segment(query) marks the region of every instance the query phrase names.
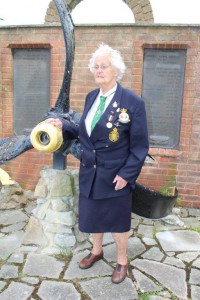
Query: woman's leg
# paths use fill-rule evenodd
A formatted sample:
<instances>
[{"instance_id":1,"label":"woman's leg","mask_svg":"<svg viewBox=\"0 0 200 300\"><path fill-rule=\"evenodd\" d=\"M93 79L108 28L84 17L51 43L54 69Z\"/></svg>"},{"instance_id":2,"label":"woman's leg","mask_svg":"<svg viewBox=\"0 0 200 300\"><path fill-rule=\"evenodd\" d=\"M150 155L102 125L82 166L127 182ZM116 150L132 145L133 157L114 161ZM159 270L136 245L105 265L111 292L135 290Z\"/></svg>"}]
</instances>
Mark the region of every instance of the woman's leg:
<instances>
[{"instance_id":1,"label":"woman's leg","mask_svg":"<svg viewBox=\"0 0 200 300\"><path fill-rule=\"evenodd\" d=\"M122 265L126 265L127 263L127 245L129 236L129 232L126 232L122 233L112 233L113 238L116 244L117 252L117 263Z\"/></svg>"},{"instance_id":2,"label":"woman's leg","mask_svg":"<svg viewBox=\"0 0 200 300\"><path fill-rule=\"evenodd\" d=\"M103 233L94 233L93 235L92 233L93 244L92 253L95 255L99 255L102 251L102 245L103 237Z\"/></svg>"}]
</instances>

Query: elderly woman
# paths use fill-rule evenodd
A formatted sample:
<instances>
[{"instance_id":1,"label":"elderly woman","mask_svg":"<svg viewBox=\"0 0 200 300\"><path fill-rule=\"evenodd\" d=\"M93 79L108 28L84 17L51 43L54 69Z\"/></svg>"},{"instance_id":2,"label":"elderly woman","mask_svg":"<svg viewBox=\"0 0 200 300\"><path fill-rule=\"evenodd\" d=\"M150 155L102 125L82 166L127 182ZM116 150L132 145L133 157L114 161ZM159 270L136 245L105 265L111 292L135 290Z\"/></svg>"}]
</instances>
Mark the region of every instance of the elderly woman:
<instances>
[{"instance_id":1,"label":"elderly woman","mask_svg":"<svg viewBox=\"0 0 200 300\"><path fill-rule=\"evenodd\" d=\"M80 138L81 155L79 179L80 196L79 199L79 229L83 232L92 233L93 239L93 246L90 254L81 260L79 267L85 269L92 267L95 262L103 258L102 242L104 233L111 232L116 245L117 255L117 263L112 276L112 282L117 284L121 282L126 278L128 266L127 255L126 253L131 221L132 190L143 165L146 156L148 152L148 138L146 117L144 103L139 96L132 91L124 88L117 82L122 78L126 68L119 52L104 44L102 44L93 54L89 62L89 68L93 75L98 88L90 92L86 97L85 105L79 126L72 126L64 122L63 124L57 119L48 121L55 125L62 127L64 138L69 139Z\"/></svg>"}]
</instances>

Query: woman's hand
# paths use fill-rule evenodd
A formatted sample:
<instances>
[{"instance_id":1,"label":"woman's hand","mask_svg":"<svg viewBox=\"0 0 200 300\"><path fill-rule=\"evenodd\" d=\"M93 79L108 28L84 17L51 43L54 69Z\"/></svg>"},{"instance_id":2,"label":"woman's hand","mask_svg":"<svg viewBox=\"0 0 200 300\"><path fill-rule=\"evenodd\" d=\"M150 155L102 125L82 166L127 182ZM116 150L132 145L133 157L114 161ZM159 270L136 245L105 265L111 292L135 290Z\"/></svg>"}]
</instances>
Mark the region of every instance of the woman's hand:
<instances>
[{"instance_id":1,"label":"woman's hand","mask_svg":"<svg viewBox=\"0 0 200 300\"><path fill-rule=\"evenodd\" d=\"M118 190L120 190L126 186L127 185L127 181L120 177L121 176L116 175L116 176L113 181L113 183L116 183L115 188L116 192Z\"/></svg>"},{"instance_id":2,"label":"woman's hand","mask_svg":"<svg viewBox=\"0 0 200 300\"><path fill-rule=\"evenodd\" d=\"M61 120L57 118L58 119L54 118L49 118L45 120L45 122L55 126L61 129L62 129L62 127L63 125Z\"/></svg>"}]
</instances>

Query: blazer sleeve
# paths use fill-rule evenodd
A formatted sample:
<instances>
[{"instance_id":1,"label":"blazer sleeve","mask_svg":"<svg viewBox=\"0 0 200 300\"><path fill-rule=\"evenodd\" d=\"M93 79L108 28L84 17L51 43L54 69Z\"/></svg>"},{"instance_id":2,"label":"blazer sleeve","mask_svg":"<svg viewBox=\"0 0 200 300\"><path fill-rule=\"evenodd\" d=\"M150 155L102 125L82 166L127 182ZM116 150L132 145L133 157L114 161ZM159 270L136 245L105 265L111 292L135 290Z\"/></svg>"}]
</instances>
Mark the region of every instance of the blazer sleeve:
<instances>
[{"instance_id":1,"label":"blazer sleeve","mask_svg":"<svg viewBox=\"0 0 200 300\"><path fill-rule=\"evenodd\" d=\"M145 107L143 100L139 100L137 104L134 114L133 114L129 131L130 144L129 155L124 166L120 170L117 174L128 182L134 188L136 180L140 173L149 149L148 132L147 127L147 123Z\"/></svg>"},{"instance_id":2,"label":"blazer sleeve","mask_svg":"<svg viewBox=\"0 0 200 300\"><path fill-rule=\"evenodd\" d=\"M79 137L79 124L73 124L66 121L61 122L63 123L62 130L63 139L65 140L69 140L78 139Z\"/></svg>"}]
</instances>

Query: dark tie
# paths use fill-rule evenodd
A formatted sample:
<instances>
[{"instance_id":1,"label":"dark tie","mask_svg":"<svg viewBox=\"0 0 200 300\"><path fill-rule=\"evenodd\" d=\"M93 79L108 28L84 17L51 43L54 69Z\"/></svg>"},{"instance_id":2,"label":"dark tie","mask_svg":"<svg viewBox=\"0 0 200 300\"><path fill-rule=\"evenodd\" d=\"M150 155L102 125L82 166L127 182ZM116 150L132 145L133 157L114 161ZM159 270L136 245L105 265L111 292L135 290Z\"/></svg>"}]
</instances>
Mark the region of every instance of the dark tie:
<instances>
[{"instance_id":1,"label":"dark tie","mask_svg":"<svg viewBox=\"0 0 200 300\"><path fill-rule=\"evenodd\" d=\"M99 120L103 113L105 105L105 102L107 97L101 96L100 97L100 102L99 106L98 106L92 121L91 124L91 132L92 132L96 124Z\"/></svg>"}]
</instances>

